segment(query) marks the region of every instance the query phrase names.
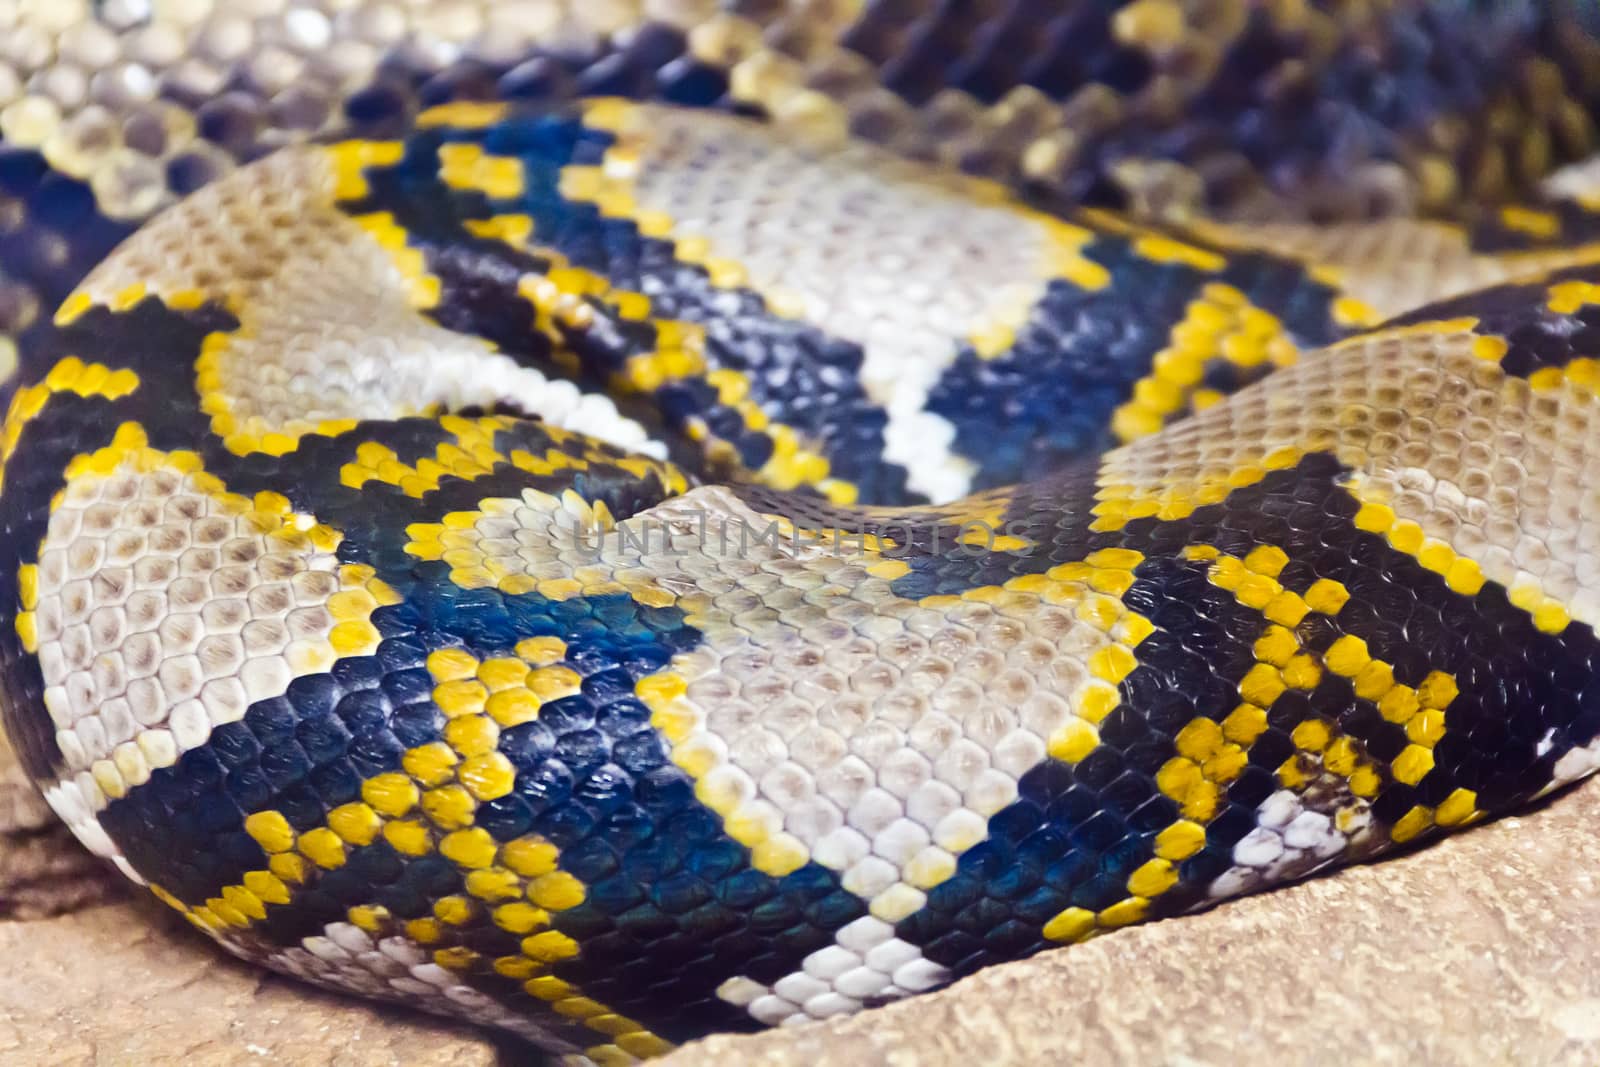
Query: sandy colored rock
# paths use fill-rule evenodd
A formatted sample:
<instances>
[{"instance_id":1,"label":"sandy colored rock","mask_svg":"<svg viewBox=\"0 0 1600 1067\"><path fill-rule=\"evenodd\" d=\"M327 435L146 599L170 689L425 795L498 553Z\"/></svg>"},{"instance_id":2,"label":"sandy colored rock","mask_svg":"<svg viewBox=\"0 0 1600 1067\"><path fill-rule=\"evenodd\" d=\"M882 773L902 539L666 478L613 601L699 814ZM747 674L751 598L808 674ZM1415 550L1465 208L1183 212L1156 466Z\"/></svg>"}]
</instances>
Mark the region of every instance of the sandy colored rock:
<instances>
[{"instance_id":1,"label":"sandy colored rock","mask_svg":"<svg viewBox=\"0 0 1600 1067\"><path fill-rule=\"evenodd\" d=\"M7 979L0 983L0 1061L9 1064L294 1064L360 1067L422 1063L485 1067L497 1062L495 1045L485 1037L415 1015L399 1013L316 992L227 958L141 898L138 902L96 907L46 920L0 924L0 958L5 958Z\"/></svg>"},{"instance_id":2,"label":"sandy colored rock","mask_svg":"<svg viewBox=\"0 0 1600 1067\"><path fill-rule=\"evenodd\" d=\"M293 1064L362 1067L411 1064L487 1067L497 1062L497 1050L489 1038L420 1016L391 1011L316 992L229 959L142 899L37 921L0 924L0 957L6 961L4 981L0 981L0 1061L10 1065L102 1065L180 1063L191 1065Z\"/></svg>"},{"instance_id":3,"label":"sandy colored rock","mask_svg":"<svg viewBox=\"0 0 1600 1067\"><path fill-rule=\"evenodd\" d=\"M1012 1067L1151 1064L1196 1067L1291 1064L1360 1067L1395 1064L1594 1064L1600 1061L1600 972L1593 938L1600 925L1600 782L1591 782L1538 811L1486 825L1404 857L1231 903L1208 913L1127 930L1089 943L982 972L939 993L825 1025L696 1043L663 1060L664 1067L856 1067Z\"/></svg>"}]
</instances>

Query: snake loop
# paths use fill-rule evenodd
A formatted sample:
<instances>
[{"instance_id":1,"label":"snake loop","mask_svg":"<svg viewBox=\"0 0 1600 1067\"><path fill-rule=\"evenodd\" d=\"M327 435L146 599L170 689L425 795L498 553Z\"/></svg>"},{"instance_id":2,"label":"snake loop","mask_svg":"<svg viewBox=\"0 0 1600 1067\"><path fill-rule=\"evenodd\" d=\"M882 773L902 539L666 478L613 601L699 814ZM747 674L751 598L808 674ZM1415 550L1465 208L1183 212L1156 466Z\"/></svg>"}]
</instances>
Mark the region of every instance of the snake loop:
<instances>
[{"instance_id":1,"label":"snake loop","mask_svg":"<svg viewBox=\"0 0 1600 1067\"><path fill-rule=\"evenodd\" d=\"M1433 218L1325 224L1189 216L1158 221L1064 200L1102 187L1076 178L1029 200L973 147L968 174L932 161L911 132L893 152L825 78L799 88L753 17L726 14L615 46L566 99L549 55L516 68L499 100L460 99L360 129L370 98L351 98L353 128L286 143L156 213L62 295L51 322L27 333L0 441L0 600L13 608L0 648L5 724L30 774L81 840L233 953L309 981L504 1028L573 1063L631 1063L710 1031L823 1019L938 987L982 967L1254 891L1511 810L1600 767L1600 248L1584 191L1477 210L1469 225ZM1118 86L1189 39L1183 4L1140 0L1105 21L1011 5L1056 40L1100 26L1111 58L1071 57ZM883 3L845 28L810 23L873 72L881 109L912 108L929 65L883 61L884 37L921 49ZM1070 70L1061 56L1027 65L1004 114L1039 134L1018 165L1045 170L1067 147L1045 72ZM986 45L949 62L948 125L999 76L1004 32L946 26ZM670 41L685 50L644 86L621 76ZM1290 5L1308 42L1331 23L1318 5Z\"/></svg>"}]
</instances>

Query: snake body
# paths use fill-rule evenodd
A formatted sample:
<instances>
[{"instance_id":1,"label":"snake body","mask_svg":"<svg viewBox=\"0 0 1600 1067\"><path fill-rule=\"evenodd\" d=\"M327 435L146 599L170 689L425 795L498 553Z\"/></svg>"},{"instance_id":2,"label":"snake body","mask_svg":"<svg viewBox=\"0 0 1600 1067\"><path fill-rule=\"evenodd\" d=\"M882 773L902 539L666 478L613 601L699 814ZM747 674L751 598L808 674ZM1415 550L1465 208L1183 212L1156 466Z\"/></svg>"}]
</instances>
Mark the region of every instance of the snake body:
<instances>
[{"instance_id":1,"label":"snake body","mask_svg":"<svg viewBox=\"0 0 1600 1067\"><path fill-rule=\"evenodd\" d=\"M842 135L663 102L590 94L575 100L455 100L391 129L298 141L205 186L145 224L81 280L26 345L0 442L1 599L16 610L0 646L6 727L27 769L80 839L232 952L309 981L504 1028L573 1063L629 1063L706 1032L821 1019L941 986L973 970L1348 863L1514 808L1600 767L1600 255L1582 198L1481 212L1470 227L1428 221L1147 224L1101 209L1030 205L1006 186Z\"/></svg>"}]
</instances>

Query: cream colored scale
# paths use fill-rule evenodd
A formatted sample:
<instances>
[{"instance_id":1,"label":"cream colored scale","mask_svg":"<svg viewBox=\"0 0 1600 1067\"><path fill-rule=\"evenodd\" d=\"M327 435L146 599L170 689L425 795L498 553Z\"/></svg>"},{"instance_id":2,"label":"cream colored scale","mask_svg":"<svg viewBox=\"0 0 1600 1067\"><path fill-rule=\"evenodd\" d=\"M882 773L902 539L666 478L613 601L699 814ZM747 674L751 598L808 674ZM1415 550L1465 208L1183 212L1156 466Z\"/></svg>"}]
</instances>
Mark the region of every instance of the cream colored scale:
<instances>
[{"instance_id":1,"label":"cream colored scale","mask_svg":"<svg viewBox=\"0 0 1600 1067\"><path fill-rule=\"evenodd\" d=\"M1016 798L1018 779L1046 759L1080 760L1098 745L1097 725L1116 703L1116 683L1132 671L1150 624L1120 603L1140 554L1117 549L957 597L905 600L890 586L905 566L868 546L864 556L840 556L831 548L724 547L716 530L761 530L767 522L725 489L697 489L635 516L633 539L606 538L598 555L573 552L573 526L605 518L577 513L575 502L531 491L447 520L436 533L418 528L410 552L429 559L450 551L458 582L555 597L625 592L642 603L676 603L706 640L638 687L678 764L697 781L697 794L765 872L780 876L811 860L835 871L871 912L832 946L855 956L815 960L815 969L866 966L873 949L896 966L858 979L871 996L893 996L939 980L918 953L900 960L892 926L923 907L928 890L951 876L961 853L983 838L987 819ZM1585 381L1547 375L1531 384L1498 368L1504 345L1455 322L1374 334L1320 353L1159 435L1112 452L1104 460L1093 523L1109 531L1143 515L1178 519L1314 452L1330 452L1353 472L1345 488L1361 503L1355 524L1382 536L1465 595L1497 581L1543 631L1600 619L1600 492L1583 475L1600 463L1600 399ZM1276 874L1303 870L1369 840L1359 816L1276 795L1260 811L1262 832L1241 843L1216 894L1239 893ZM820 992L809 971L770 987L734 980L722 993L767 1023L852 1009L835 984ZM1350 662L1342 645L1327 655L1327 670L1352 674L1368 661ZM1102 926L1128 921L1133 908L1101 916Z\"/></svg>"},{"instance_id":2,"label":"cream colored scale","mask_svg":"<svg viewBox=\"0 0 1600 1067\"><path fill-rule=\"evenodd\" d=\"M149 294L182 309L215 302L240 318L239 329L209 335L196 371L203 409L233 452L286 452L306 433L342 433L357 422L509 402L549 423L659 458L666 450L638 423L621 415L611 400L519 365L483 339L443 329L421 313L438 301L438 280L425 273L421 253L407 246L405 233L384 212L353 219L335 204L365 193L362 167L395 162L398 143L354 142L326 148L290 147L196 192L132 236L117 255L91 273L63 310L68 318L92 304L126 306Z\"/></svg>"},{"instance_id":3,"label":"cream colored scale","mask_svg":"<svg viewBox=\"0 0 1600 1067\"><path fill-rule=\"evenodd\" d=\"M796 142L780 143L769 128L729 117L667 108L604 103L591 109L590 120L614 127L619 140L601 165L615 192L625 193L646 230L677 241L679 258L707 264L717 284L752 286L781 315L798 318L863 347L860 381L868 397L887 412L884 458L907 469L909 489L941 502L967 493L976 467L952 451L954 425L924 408L931 390L966 344L988 358L1006 351L1052 280L1061 277L1093 289L1110 282L1104 269L1080 255L1092 233L1019 207L1000 187L903 160L864 143L817 148Z\"/></svg>"},{"instance_id":4,"label":"cream colored scale","mask_svg":"<svg viewBox=\"0 0 1600 1067\"><path fill-rule=\"evenodd\" d=\"M46 788L46 798L90 850L120 862L120 855L95 818L99 811L209 739L215 727L240 720L251 703L281 694L293 678L327 670L339 656L373 652L380 640L369 615L395 596L365 568L338 565L336 534L289 510L287 499L268 493L251 500L226 492L191 453L162 453L143 446L143 433L130 426L107 448L74 462L41 543L38 563L22 568L23 607L16 624L26 646L38 656L48 710L63 763L58 782Z\"/></svg>"},{"instance_id":5,"label":"cream colored scale","mask_svg":"<svg viewBox=\"0 0 1600 1067\"><path fill-rule=\"evenodd\" d=\"M106 449L74 460L39 547L39 564L22 569L23 609L16 623L30 650L37 651L63 769L46 797L91 850L120 861L95 813L208 739L213 728L239 719L252 701L281 693L292 678L327 669L337 656L368 652L378 638L364 618L376 604L365 574L336 565L337 532L318 527L315 516L291 515L283 497L242 498L201 470L195 454L154 452L131 424ZM57 315L65 323L98 303L122 312L151 297L183 311L214 303L238 315L240 328L209 335L195 370L201 402L215 432L233 452L286 452L306 434L344 432L361 419L391 419L431 409L488 406L508 399L548 421L645 454L662 451L640 425L621 416L611 401L517 365L483 341L440 328L420 313L431 304L429 278L391 219L351 220L334 202L361 194L360 167L381 162L382 143L328 148L293 147L208 186L139 231L88 277Z\"/></svg>"},{"instance_id":6,"label":"cream colored scale","mask_svg":"<svg viewBox=\"0 0 1600 1067\"><path fill-rule=\"evenodd\" d=\"M1600 464L1600 399L1593 385L1561 376L1531 381L1506 375L1498 365L1506 343L1475 334L1468 319L1380 331L1329 348L1159 435L1108 454L1102 467L1097 526L1111 529L1142 513L1179 517L1312 451L1330 451L1353 473L1347 489L1364 504L1356 525L1385 535L1391 544L1447 578L1458 592L1475 593L1485 579L1502 584L1543 630L1560 631L1569 619L1600 624L1600 491L1589 474ZM1431 401L1418 409L1417 396Z\"/></svg>"},{"instance_id":7,"label":"cream colored scale","mask_svg":"<svg viewBox=\"0 0 1600 1067\"><path fill-rule=\"evenodd\" d=\"M1229 250L1258 250L1304 262L1333 280L1347 299L1360 300L1382 318L1394 317L1427 304L1477 290L1600 260L1600 244L1496 253L1475 252L1461 227L1431 220L1403 218L1320 226L1298 223L1239 224L1191 222L1188 229L1201 239ZM1536 237L1554 237L1561 227L1553 215L1509 207L1504 212L1509 226Z\"/></svg>"}]
</instances>

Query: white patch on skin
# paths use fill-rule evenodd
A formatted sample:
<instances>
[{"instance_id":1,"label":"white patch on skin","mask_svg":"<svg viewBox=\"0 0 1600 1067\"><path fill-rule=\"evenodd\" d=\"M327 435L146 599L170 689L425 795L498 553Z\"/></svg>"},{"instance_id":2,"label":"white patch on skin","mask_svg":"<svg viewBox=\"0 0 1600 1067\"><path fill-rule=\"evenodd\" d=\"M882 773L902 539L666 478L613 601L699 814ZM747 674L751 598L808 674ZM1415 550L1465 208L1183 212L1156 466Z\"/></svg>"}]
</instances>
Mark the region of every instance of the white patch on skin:
<instances>
[{"instance_id":1,"label":"white patch on skin","mask_svg":"<svg viewBox=\"0 0 1600 1067\"><path fill-rule=\"evenodd\" d=\"M1293 792L1286 790L1278 790L1272 794L1260 805L1258 818L1260 825L1276 830L1285 827L1303 810L1298 797Z\"/></svg>"},{"instance_id":2,"label":"white patch on skin","mask_svg":"<svg viewBox=\"0 0 1600 1067\"><path fill-rule=\"evenodd\" d=\"M1233 857L1236 863L1250 867L1265 867L1284 853L1283 837L1267 826L1259 826L1247 834L1234 846Z\"/></svg>"},{"instance_id":3,"label":"white patch on skin","mask_svg":"<svg viewBox=\"0 0 1600 1067\"><path fill-rule=\"evenodd\" d=\"M1371 820L1364 806L1342 820L1348 829L1341 831L1328 813L1307 808L1303 796L1281 788L1262 801L1257 807L1257 825L1233 847L1234 866L1217 877L1206 890L1209 901L1226 899L1309 874L1347 854L1362 843Z\"/></svg>"},{"instance_id":4,"label":"white patch on skin","mask_svg":"<svg viewBox=\"0 0 1600 1067\"><path fill-rule=\"evenodd\" d=\"M916 946L895 937L893 925L869 915L853 921L836 932L834 944L812 952L801 962L801 969L768 986L741 975L723 982L716 994L726 1002L745 1008L753 1018L769 1026L791 1025L857 1011L870 999L875 1002L897 999L938 986L950 980L948 970L926 959Z\"/></svg>"},{"instance_id":5,"label":"white patch on skin","mask_svg":"<svg viewBox=\"0 0 1600 1067\"><path fill-rule=\"evenodd\" d=\"M863 347L860 382L867 396L886 412L884 459L907 470L909 488L937 502L958 498L969 491L976 464L951 450L956 431L949 419L925 409L930 392L970 340L1001 322L1020 327L1057 272L1062 240L1055 223L1018 207L991 186L938 171L861 143L822 153L774 137L770 129L749 122L658 107L639 107L622 140L638 151L633 186L639 208L672 219L671 238L705 240L713 257L741 265L748 285L793 316Z\"/></svg>"},{"instance_id":6,"label":"white patch on skin","mask_svg":"<svg viewBox=\"0 0 1600 1067\"><path fill-rule=\"evenodd\" d=\"M514 1011L487 995L461 982L454 973L432 962L432 952L408 938L397 935L376 937L347 922L328 923L321 934L305 937L297 947L277 950L263 957L224 932L218 939L233 952L280 972L322 986L406 1005L420 1010L508 1031L556 1055L581 1056L582 1049L554 1031L540 1025L532 1013ZM603 1035L596 1033L592 1045L605 1043ZM563 1062L589 1062L585 1059Z\"/></svg>"},{"instance_id":7,"label":"white patch on skin","mask_svg":"<svg viewBox=\"0 0 1600 1067\"><path fill-rule=\"evenodd\" d=\"M131 877L142 885L143 879L134 874L119 849L104 830L97 817L107 804L105 795L86 771L71 778L65 778L43 790L46 801L76 837L91 853L113 861Z\"/></svg>"},{"instance_id":8,"label":"white patch on skin","mask_svg":"<svg viewBox=\"0 0 1600 1067\"><path fill-rule=\"evenodd\" d=\"M483 339L442 328L412 306L407 279L390 251L334 204L335 171L327 151L301 146L286 148L196 192L146 225L88 277L79 289L97 303L110 303L131 286L142 285L163 298L191 290L237 310L242 326L226 336L215 358L215 397L226 405L235 433L257 438L269 433L298 436L329 420L394 419L430 411L509 405L554 426L592 436L624 449L664 460L667 448L636 421L623 416L610 398L518 364Z\"/></svg>"},{"instance_id":9,"label":"white patch on skin","mask_svg":"<svg viewBox=\"0 0 1600 1067\"><path fill-rule=\"evenodd\" d=\"M685 684L671 738L673 760L691 771L707 804L747 838L752 827L799 862L801 854L838 873L844 888L869 903L873 916L895 923L923 907L927 890L954 873L958 856L984 838L988 819L1016 800L1019 777L1048 758L1048 745L1074 718L1085 697L1109 686L1090 669L1100 651L1119 644L1130 615L1119 601L1076 579L1053 581L1048 593L1010 591L989 600L934 607L903 599L871 568L875 557L841 554L825 544L718 544L719 531L762 530L768 523L725 487L697 488L628 519L635 537L607 536L599 557L572 551L571 519L561 500L529 490L522 498L483 502L474 524L452 531L458 559L482 555L484 572L561 585L630 592L649 600L668 593L706 640L674 658L671 669Z\"/></svg>"},{"instance_id":10,"label":"white patch on skin","mask_svg":"<svg viewBox=\"0 0 1600 1067\"><path fill-rule=\"evenodd\" d=\"M1251 892L1258 888L1261 882L1261 873L1252 867L1236 866L1224 872L1215 879L1208 888L1207 894L1211 901L1221 900Z\"/></svg>"},{"instance_id":11,"label":"white patch on skin","mask_svg":"<svg viewBox=\"0 0 1600 1067\"><path fill-rule=\"evenodd\" d=\"M1346 839L1334 827L1331 819L1321 812L1305 811L1293 820L1286 828L1283 835L1284 844L1291 849L1311 852L1321 859L1326 859L1338 854L1345 847Z\"/></svg>"},{"instance_id":12,"label":"white patch on skin","mask_svg":"<svg viewBox=\"0 0 1600 1067\"><path fill-rule=\"evenodd\" d=\"M359 568L342 568L334 552L317 547L292 516L258 514L247 499L219 492L156 453L129 455L109 473L82 473L70 479L51 512L34 574L35 605L18 619L32 624L49 716L62 762L59 781L45 794L92 852L115 858L116 852L93 815L209 739L214 728L241 719L252 702L281 694L292 679L328 669L339 655L373 650L379 638L369 616L379 605ZM339 595L342 624L330 606ZM283 527L263 533L262 522Z\"/></svg>"},{"instance_id":13,"label":"white patch on skin","mask_svg":"<svg viewBox=\"0 0 1600 1067\"><path fill-rule=\"evenodd\" d=\"M1600 738L1586 746L1572 748L1561 756L1552 769L1552 780L1539 792L1541 796L1567 784L1585 777L1600 769Z\"/></svg>"},{"instance_id":14,"label":"white patch on skin","mask_svg":"<svg viewBox=\"0 0 1600 1067\"><path fill-rule=\"evenodd\" d=\"M1537 757L1542 757L1548 753L1553 747L1555 731L1553 727L1545 733L1537 743L1535 753Z\"/></svg>"}]
</instances>

